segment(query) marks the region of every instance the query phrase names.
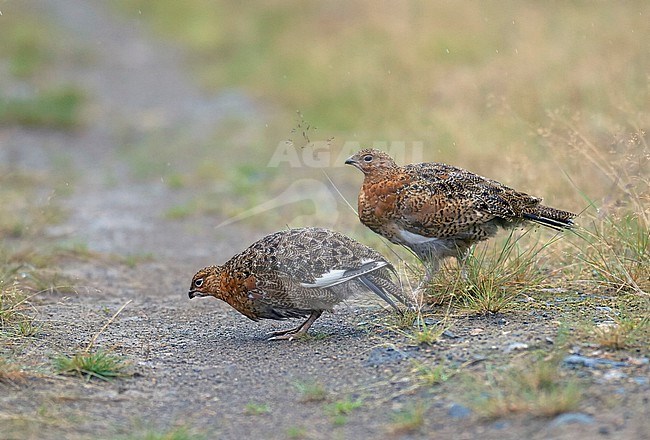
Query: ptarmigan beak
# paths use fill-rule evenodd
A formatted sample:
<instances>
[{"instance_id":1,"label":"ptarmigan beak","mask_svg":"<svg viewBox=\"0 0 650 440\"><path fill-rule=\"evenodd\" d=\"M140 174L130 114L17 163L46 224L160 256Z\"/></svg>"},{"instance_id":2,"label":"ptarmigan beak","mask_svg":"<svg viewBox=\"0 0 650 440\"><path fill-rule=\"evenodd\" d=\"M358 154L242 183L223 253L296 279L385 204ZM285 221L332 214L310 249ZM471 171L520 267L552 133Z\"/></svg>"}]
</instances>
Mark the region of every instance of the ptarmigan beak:
<instances>
[{"instance_id":1,"label":"ptarmigan beak","mask_svg":"<svg viewBox=\"0 0 650 440\"><path fill-rule=\"evenodd\" d=\"M208 296L202 292L195 290L190 290L188 293L189 298L192 299L196 297L201 297Z\"/></svg>"},{"instance_id":2,"label":"ptarmigan beak","mask_svg":"<svg viewBox=\"0 0 650 440\"><path fill-rule=\"evenodd\" d=\"M365 172L362 167L360 163L355 157L356 156L351 156L351 157L347 159L344 163L348 165L352 165L353 166L365 174Z\"/></svg>"}]
</instances>

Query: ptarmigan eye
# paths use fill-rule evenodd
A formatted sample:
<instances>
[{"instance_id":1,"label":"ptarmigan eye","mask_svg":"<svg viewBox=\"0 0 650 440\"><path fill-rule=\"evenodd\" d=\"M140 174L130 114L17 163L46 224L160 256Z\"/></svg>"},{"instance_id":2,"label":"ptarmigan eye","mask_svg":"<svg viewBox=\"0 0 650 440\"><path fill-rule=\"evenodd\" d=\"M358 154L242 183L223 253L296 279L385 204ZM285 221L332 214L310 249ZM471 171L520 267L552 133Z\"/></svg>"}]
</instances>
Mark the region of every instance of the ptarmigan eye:
<instances>
[{"instance_id":1,"label":"ptarmigan eye","mask_svg":"<svg viewBox=\"0 0 650 440\"><path fill-rule=\"evenodd\" d=\"M204 281L204 279L203 278L199 278L194 281L194 286L198 288L201 287Z\"/></svg>"},{"instance_id":2,"label":"ptarmigan eye","mask_svg":"<svg viewBox=\"0 0 650 440\"><path fill-rule=\"evenodd\" d=\"M371 162L373 160L373 156L371 155L367 155L363 157L363 160L366 162Z\"/></svg>"}]
</instances>

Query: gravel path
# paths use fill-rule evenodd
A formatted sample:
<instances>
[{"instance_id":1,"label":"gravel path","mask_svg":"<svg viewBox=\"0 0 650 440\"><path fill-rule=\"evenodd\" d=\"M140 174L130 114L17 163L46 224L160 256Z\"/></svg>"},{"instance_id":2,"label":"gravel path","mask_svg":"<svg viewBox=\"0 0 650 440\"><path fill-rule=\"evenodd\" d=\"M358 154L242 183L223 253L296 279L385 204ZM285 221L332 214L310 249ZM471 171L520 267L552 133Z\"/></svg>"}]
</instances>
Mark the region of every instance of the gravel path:
<instances>
[{"instance_id":1,"label":"gravel path","mask_svg":"<svg viewBox=\"0 0 650 440\"><path fill-rule=\"evenodd\" d=\"M75 280L76 295L47 294L39 298L38 313L45 326L34 344L24 347L26 357L40 363L59 353L71 353L84 346L118 308L131 301L119 317L98 337L97 344L128 357L134 376L106 383L45 375L31 378L28 383L0 397L0 417L11 422L0 430L0 438L141 438L146 430L163 433L181 426L213 438L316 438L564 438L649 438L648 384L636 386L627 382L602 385L604 393L619 388L624 396L608 413L597 390L582 416L567 420L523 419L485 421L463 404L460 396L454 395L454 386L417 387L414 361L433 366L445 363L462 366L475 360L479 369L482 359L514 358L518 355L503 350L515 341L542 348L558 331L545 314L531 313L503 317L459 318L438 345L423 348L387 328L388 313L375 303L353 302L321 317L313 328L318 336L304 341L268 343L265 334L294 323L252 322L218 301L188 301L186 292L193 272L204 265L222 262L262 235L239 224L214 229L223 219L217 216L168 221L163 213L192 196L186 189L170 189L164 182L135 180L119 151L128 141L152 138L182 146L207 141L221 122L235 118L252 125L264 114L246 95L229 89L208 97L192 83L179 48L153 39L138 20L116 17L98 0L53 0L30 2L36 12L49 15L65 30L70 47L82 47L90 54L75 64L62 64L51 74L78 85L92 97L84 129L66 133L15 128L4 138L0 161L25 168L57 171L57 157L72 158L72 195L53 197L71 213L66 223L50 230L51 238L79 241L98 253L144 256L134 267L101 259L65 265L66 272ZM426 408L421 426L413 433L394 432L394 413L420 404ZM332 410L334 402L361 400L362 404L348 416L337 419ZM321 384L327 393L326 401L311 401L299 386L311 383ZM634 377L647 375L647 367L631 373Z\"/></svg>"}]
</instances>

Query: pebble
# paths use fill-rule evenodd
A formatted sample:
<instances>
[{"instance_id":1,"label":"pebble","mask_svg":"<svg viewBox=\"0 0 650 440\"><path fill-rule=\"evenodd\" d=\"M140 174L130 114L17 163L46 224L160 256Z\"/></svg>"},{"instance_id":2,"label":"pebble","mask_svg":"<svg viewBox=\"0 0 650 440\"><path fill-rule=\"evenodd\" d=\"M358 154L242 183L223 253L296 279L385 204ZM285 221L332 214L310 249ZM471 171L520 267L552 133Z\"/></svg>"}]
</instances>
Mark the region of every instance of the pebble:
<instances>
[{"instance_id":1,"label":"pebble","mask_svg":"<svg viewBox=\"0 0 650 440\"><path fill-rule=\"evenodd\" d=\"M459 338L459 336L449 330L446 330L441 334L445 337L451 339L455 339Z\"/></svg>"},{"instance_id":2,"label":"pebble","mask_svg":"<svg viewBox=\"0 0 650 440\"><path fill-rule=\"evenodd\" d=\"M462 419L470 417L472 412L469 408L461 404L453 403L448 411L448 416L454 419Z\"/></svg>"},{"instance_id":3,"label":"pebble","mask_svg":"<svg viewBox=\"0 0 650 440\"><path fill-rule=\"evenodd\" d=\"M640 366L647 365L650 363L650 359L646 357L641 357L643 358L629 358L630 365L631 364L636 366Z\"/></svg>"},{"instance_id":4,"label":"pebble","mask_svg":"<svg viewBox=\"0 0 650 440\"><path fill-rule=\"evenodd\" d=\"M576 423L581 424L591 424L594 422L593 417L587 414L581 413L565 413L558 416L552 421L551 421L549 427L554 428L563 425Z\"/></svg>"},{"instance_id":5,"label":"pebble","mask_svg":"<svg viewBox=\"0 0 650 440\"><path fill-rule=\"evenodd\" d=\"M505 353L509 353L513 351L525 350L529 348L528 344L520 342L513 342L508 345L505 349Z\"/></svg>"},{"instance_id":6,"label":"pebble","mask_svg":"<svg viewBox=\"0 0 650 440\"><path fill-rule=\"evenodd\" d=\"M493 428L499 430L507 428L511 425L510 424L508 421L502 420L501 420L494 422L492 425Z\"/></svg>"},{"instance_id":7,"label":"pebble","mask_svg":"<svg viewBox=\"0 0 650 440\"><path fill-rule=\"evenodd\" d=\"M609 370L608 370L603 374L602 379L606 381L614 381L626 378L628 375L616 369L611 369Z\"/></svg>"},{"instance_id":8,"label":"pebble","mask_svg":"<svg viewBox=\"0 0 650 440\"><path fill-rule=\"evenodd\" d=\"M413 325L416 327L420 327L424 325L427 326L432 326L438 324L440 321L430 317L427 317L423 319L419 318L415 320Z\"/></svg>"},{"instance_id":9,"label":"pebble","mask_svg":"<svg viewBox=\"0 0 650 440\"><path fill-rule=\"evenodd\" d=\"M539 290L543 292L554 293L563 293L568 291L567 289L559 287L555 288L544 288Z\"/></svg>"},{"instance_id":10,"label":"pebble","mask_svg":"<svg viewBox=\"0 0 650 440\"><path fill-rule=\"evenodd\" d=\"M398 351L391 347L377 347L372 350L369 355L367 360L364 362L365 366L375 367L389 363L398 362L408 357L404 352Z\"/></svg>"},{"instance_id":11,"label":"pebble","mask_svg":"<svg viewBox=\"0 0 650 440\"><path fill-rule=\"evenodd\" d=\"M600 366L619 367L625 367L630 365L625 362L612 361L612 360L600 358L594 358L578 355L569 355L564 358L563 362L569 365L584 366L588 368L596 368Z\"/></svg>"}]
</instances>

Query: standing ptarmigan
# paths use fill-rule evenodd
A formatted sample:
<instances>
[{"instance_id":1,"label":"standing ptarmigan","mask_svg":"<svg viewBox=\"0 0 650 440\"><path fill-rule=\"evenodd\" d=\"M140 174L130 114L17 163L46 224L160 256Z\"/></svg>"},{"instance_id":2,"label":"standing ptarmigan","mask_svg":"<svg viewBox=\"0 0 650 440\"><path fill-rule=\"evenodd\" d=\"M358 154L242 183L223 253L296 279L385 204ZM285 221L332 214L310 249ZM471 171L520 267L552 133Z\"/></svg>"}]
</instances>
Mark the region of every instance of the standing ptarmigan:
<instances>
[{"instance_id":1,"label":"standing ptarmigan","mask_svg":"<svg viewBox=\"0 0 650 440\"><path fill-rule=\"evenodd\" d=\"M315 320L319 318L324 310L331 311L334 306L357 292L370 290L397 309L390 296L406 304L401 295L401 290L391 279L392 265L374 250L340 233L321 228L300 228L280 231L266 236L232 258L223 265L203 268L194 275L189 292L189 298L213 296L224 301L251 320L268 319L280 320L310 316L303 324L294 329L272 333L271 339L290 339L305 334Z\"/></svg>"},{"instance_id":2,"label":"standing ptarmigan","mask_svg":"<svg viewBox=\"0 0 650 440\"><path fill-rule=\"evenodd\" d=\"M526 221L532 221L557 230L572 227L575 214L542 205L541 199L512 189L496 181L482 177L463 169L441 163L422 163L398 166L387 153L374 149L365 149L344 161L364 172L364 179L358 198L358 214L361 222L372 230L394 243L408 247L426 264L426 281L437 271L441 260L451 255L462 261L473 243L490 238L496 234L498 227L508 228L517 226Z\"/></svg>"}]
</instances>

